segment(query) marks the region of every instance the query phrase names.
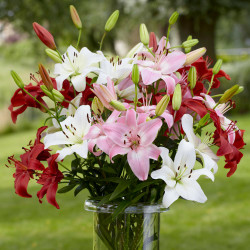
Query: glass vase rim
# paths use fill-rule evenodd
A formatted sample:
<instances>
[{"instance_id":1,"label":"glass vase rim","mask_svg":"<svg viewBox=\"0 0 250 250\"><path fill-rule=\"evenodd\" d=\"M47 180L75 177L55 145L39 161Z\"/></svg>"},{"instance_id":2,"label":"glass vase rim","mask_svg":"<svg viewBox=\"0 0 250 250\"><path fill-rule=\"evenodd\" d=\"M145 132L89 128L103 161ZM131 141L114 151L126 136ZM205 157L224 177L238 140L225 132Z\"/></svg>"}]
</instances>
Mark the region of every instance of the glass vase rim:
<instances>
[{"instance_id":1,"label":"glass vase rim","mask_svg":"<svg viewBox=\"0 0 250 250\"><path fill-rule=\"evenodd\" d=\"M163 204L159 203L147 203L139 202L141 203L136 203L127 207L122 213L127 214L131 214L150 213L148 214L155 213L161 213L165 212L169 210L169 208L164 207ZM92 199L87 199L84 205L84 209L87 211L101 213L113 213L118 206L118 204L116 203L105 203L101 205L98 205L99 201L91 200Z\"/></svg>"}]
</instances>

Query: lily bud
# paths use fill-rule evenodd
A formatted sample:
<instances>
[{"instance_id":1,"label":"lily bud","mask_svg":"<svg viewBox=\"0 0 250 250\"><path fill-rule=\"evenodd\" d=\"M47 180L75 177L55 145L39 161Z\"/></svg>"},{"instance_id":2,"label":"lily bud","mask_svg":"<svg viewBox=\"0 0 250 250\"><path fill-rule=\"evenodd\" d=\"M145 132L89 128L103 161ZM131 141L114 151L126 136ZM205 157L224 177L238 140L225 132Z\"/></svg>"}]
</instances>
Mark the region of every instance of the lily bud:
<instances>
[{"instance_id":1,"label":"lily bud","mask_svg":"<svg viewBox=\"0 0 250 250\"><path fill-rule=\"evenodd\" d=\"M140 39L142 43L146 46L149 44L149 34L146 26L143 22L140 26Z\"/></svg>"},{"instance_id":2,"label":"lily bud","mask_svg":"<svg viewBox=\"0 0 250 250\"><path fill-rule=\"evenodd\" d=\"M49 91L45 85L41 85L40 87L42 90L46 95L47 96L53 101L63 102L64 98L64 96L58 91L54 89L51 91Z\"/></svg>"},{"instance_id":3,"label":"lily bud","mask_svg":"<svg viewBox=\"0 0 250 250\"><path fill-rule=\"evenodd\" d=\"M243 86L239 86L239 88L237 92L236 91L235 95L239 94L244 91L244 87Z\"/></svg>"},{"instance_id":4,"label":"lily bud","mask_svg":"<svg viewBox=\"0 0 250 250\"><path fill-rule=\"evenodd\" d=\"M219 103L220 104L225 103L231 99L235 94L236 96L236 94L239 89L239 85L234 85L234 86L224 92L224 93L219 100L218 104Z\"/></svg>"},{"instance_id":5,"label":"lily bud","mask_svg":"<svg viewBox=\"0 0 250 250\"><path fill-rule=\"evenodd\" d=\"M191 51L191 47L183 49L185 50L185 53L189 53ZM187 41L192 40L192 36L190 34L187 39Z\"/></svg>"},{"instance_id":6,"label":"lily bud","mask_svg":"<svg viewBox=\"0 0 250 250\"><path fill-rule=\"evenodd\" d=\"M200 127L204 126L209 119L210 118L210 114L208 113L200 119L198 123L198 127Z\"/></svg>"},{"instance_id":7,"label":"lily bud","mask_svg":"<svg viewBox=\"0 0 250 250\"><path fill-rule=\"evenodd\" d=\"M179 14L176 10L171 16L169 19L169 24L171 25L175 24L175 23L177 20L179 16Z\"/></svg>"},{"instance_id":8,"label":"lily bud","mask_svg":"<svg viewBox=\"0 0 250 250\"><path fill-rule=\"evenodd\" d=\"M155 112L156 116L161 116L163 114L167 107L170 100L170 99L169 95L165 95L159 102L156 107L156 108Z\"/></svg>"},{"instance_id":9,"label":"lily bud","mask_svg":"<svg viewBox=\"0 0 250 250\"><path fill-rule=\"evenodd\" d=\"M17 86L22 89L24 88L24 84L21 78L20 77L15 71L11 70L11 75Z\"/></svg>"},{"instance_id":10,"label":"lily bud","mask_svg":"<svg viewBox=\"0 0 250 250\"><path fill-rule=\"evenodd\" d=\"M52 91L53 89L53 84L51 79L47 71L43 65L41 64L39 64L39 73L45 86L46 86L49 91Z\"/></svg>"},{"instance_id":11,"label":"lily bud","mask_svg":"<svg viewBox=\"0 0 250 250\"><path fill-rule=\"evenodd\" d=\"M153 48L153 52L155 52L157 48L157 42L156 37L154 32L151 32L150 34L149 43L149 47L152 48Z\"/></svg>"},{"instance_id":12,"label":"lily bud","mask_svg":"<svg viewBox=\"0 0 250 250\"><path fill-rule=\"evenodd\" d=\"M172 100L172 106L174 111L175 109L175 111L179 110L182 102L182 95L181 88L180 84L177 84L175 88Z\"/></svg>"},{"instance_id":13,"label":"lily bud","mask_svg":"<svg viewBox=\"0 0 250 250\"><path fill-rule=\"evenodd\" d=\"M189 65L190 65L200 58L201 57L206 53L206 48L204 47L197 49L187 54L186 55L186 60L184 64L184 66Z\"/></svg>"},{"instance_id":14,"label":"lily bud","mask_svg":"<svg viewBox=\"0 0 250 250\"><path fill-rule=\"evenodd\" d=\"M76 9L73 5L70 5L70 12L72 20L77 29L82 29L82 23L80 18Z\"/></svg>"},{"instance_id":15,"label":"lily bud","mask_svg":"<svg viewBox=\"0 0 250 250\"><path fill-rule=\"evenodd\" d=\"M137 85L138 85L140 77L138 65L136 64L134 64L132 70L132 80L136 86Z\"/></svg>"},{"instance_id":16,"label":"lily bud","mask_svg":"<svg viewBox=\"0 0 250 250\"><path fill-rule=\"evenodd\" d=\"M65 101L64 100L64 97L58 90L54 89L53 88L52 92L54 96L56 101L61 102Z\"/></svg>"},{"instance_id":17,"label":"lily bud","mask_svg":"<svg viewBox=\"0 0 250 250\"><path fill-rule=\"evenodd\" d=\"M93 99L91 107L93 111L96 115L101 115L103 112L104 111L104 107L102 103L99 99L100 98L94 97L94 99Z\"/></svg>"},{"instance_id":18,"label":"lily bud","mask_svg":"<svg viewBox=\"0 0 250 250\"><path fill-rule=\"evenodd\" d=\"M214 66L212 70L212 72L214 75L218 74L221 68L223 60L222 62L222 59L220 59L218 60L217 61Z\"/></svg>"},{"instance_id":19,"label":"lily bud","mask_svg":"<svg viewBox=\"0 0 250 250\"><path fill-rule=\"evenodd\" d=\"M110 102L109 103L115 110L120 111L126 111L126 109L124 105L122 105L124 104L116 100L113 100Z\"/></svg>"},{"instance_id":20,"label":"lily bud","mask_svg":"<svg viewBox=\"0 0 250 250\"><path fill-rule=\"evenodd\" d=\"M119 17L119 10L115 10L117 11L114 11L108 19L105 25L105 31L107 32L111 31L114 27Z\"/></svg>"},{"instance_id":21,"label":"lily bud","mask_svg":"<svg viewBox=\"0 0 250 250\"><path fill-rule=\"evenodd\" d=\"M62 60L59 56L57 52L57 51L47 48L48 49L45 49L46 54L55 62L58 63L62 63Z\"/></svg>"},{"instance_id":22,"label":"lily bud","mask_svg":"<svg viewBox=\"0 0 250 250\"><path fill-rule=\"evenodd\" d=\"M190 85L190 88L191 90L196 86L197 76L196 68L193 66L192 66L189 71L188 76L188 81Z\"/></svg>"},{"instance_id":23,"label":"lily bud","mask_svg":"<svg viewBox=\"0 0 250 250\"><path fill-rule=\"evenodd\" d=\"M190 39L192 40L188 40L182 43L183 48L189 48L194 46L198 44L199 40L197 39Z\"/></svg>"},{"instance_id":24,"label":"lily bud","mask_svg":"<svg viewBox=\"0 0 250 250\"><path fill-rule=\"evenodd\" d=\"M33 28L39 39L49 48L53 50L56 50L56 45L54 41L54 39L51 33L46 29L42 26L35 22L33 24Z\"/></svg>"}]
</instances>

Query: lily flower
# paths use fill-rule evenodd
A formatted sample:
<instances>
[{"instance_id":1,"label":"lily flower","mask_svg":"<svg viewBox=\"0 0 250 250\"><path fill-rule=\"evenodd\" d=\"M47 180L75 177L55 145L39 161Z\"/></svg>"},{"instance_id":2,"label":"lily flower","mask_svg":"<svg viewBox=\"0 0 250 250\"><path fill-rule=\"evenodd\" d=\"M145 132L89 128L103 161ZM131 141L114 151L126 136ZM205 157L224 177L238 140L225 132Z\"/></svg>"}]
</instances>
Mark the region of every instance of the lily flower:
<instances>
[{"instance_id":1,"label":"lily flower","mask_svg":"<svg viewBox=\"0 0 250 250\"><path fill-rule=\"evenodd\" d=\"M100 55L103 59L99 62L100 68L98 72L99 74L98 78L96 82L98 84L103 84L107 83L107 77L109 77L115 82L119 82L129 76L129 75L132 71L133 63L132 65L133 59L129 58L117 59L115 59L112 57L109 61L103 54Z\"/></svg>"},{"instance_id":2,"label":"lily flower","mask_svg":"<svg viewBox=\"0 0 250 250\"><path fill-rule=\"evenodd\" d=\"M90 51L85 47L79 52L71 45L67 50L67 52L62 56L63 60L62 63L55 64L54 74L58 76L56 77L57 85L57 89L60 90L62 89L62 85L64 80L71 76L71 80L74 87L76 91L81 92L85 90L86 86L86 76L91 72L95 72L99 70L95 64L102 60L102 56L97 54Z\"/></svg>"},{"instance_id":3,"label":"lily flower","mask_svg":"<svg viewBox=\"0 0 250 250\"><path fill-rule=\"evenodd\" d=\"M230 128L230 133L228 133L228 137L229 143L233 144L235 140L235 132L240 129L229 119L224 116L224 114L232 108L232 106L230 103L230 102L219 104L216 103L211 96L204 94L200 94L205 97L203 98L198 96L193 98L200 100L201 100L205 103L206 107L210 109L214 109L220 120L221 127L226 130ZM232 128L233 126L233 130Z\"/></svg>"},{"instance_id":4,"label":"lily flower","mask_svg":"<svg viewBox=\"0 0 250 250\"><path fill-rule=\"evenodd\" d=\"M61 150L57 151L59 154L57 161L61 161L63 159L68 155L76 153L83 158L87 158L88 146L87 141L83 138L88 132L91 125L90 121L91 117L90 108L88 105L81 105L76 111L74 117L70 116L66 118L63 122L60 123L62 130L54 133L48 134L44 137L45 148L48 148L53 145L68 145Z\"/></svg>"},{"instance_id":5,"label":"lily flower","mask_svg":"<svg viewBox=\"0 0 250 250\"><path fill-rule=\"evenodd\" d=\"M110 110L114 110L114 109L109 103L114 100L117 100L117 97L113 81L108 77L106 80L107 82L107 86L99 84L93 84L93 86L94 90L92 90L93 92L100 100L105 107Z\"/></svg>"},{"instance_id":6,"label":"lily flower","mask_svg":"<svg viewBox=\"0 0 250 250\"><path fill-rule=\"evenodd\" d=\"M205 139L202 142L200 138L196 136L193 130L193 117L188 114L183 115L183 116L181 120L183 129L189 142L194 146L196 153L196 154L202 158L204 165L204 167L208 169L209 170L213 169L215 174L217 172L218 168L217 162L219 159L213 152L209 147L208 145L209 140Z\"/></svg>"},{"instance_id":7,"label":"lily flower","mask_svg":"<svg viewBox=\"0 0 250 250\"><path fill-rule=\"evenodd\" d=\"M162 125L162 121L159 119L154 119L146 122L147 114L138 114L138 117L134 110L127 110L126 116L122 117L117 122L112 124L108 124L103 126L105 134L113 141L113 145L109 152L109 156L111 160L114 156L119 154L123 155L127 154L127 159L130 166L133 172L138 179L142 181L146 180L148 177L150 159L157 160L160 154L159 148L153 144L158 132Z\"/></svg>"},{"instance_id":8,"label":"lily flower","mask_svg":"<svg viewBox=\"0 0 250 250\"><path fill-rule=\"evenodd\" d=\"M205 195L197 181L197 180L201 175L205 175L214 181L214 176L212 172L205 168L197 170L193 170L196 160L196 156L194 148L192 144L183 140L182 140L179 145L174 161L169 157L169 149L161 147L161 156L163 163L161 169L152 172L150 176L154 179L161 179L167 184L165 188L165 192L163 198L163 206L168 207L175 201L180 197L189 200L195 201L200 203L204 203L207 199Z\"/></svg>"},{"instance_id":9,"label":"lily flower","mask_svg":"<svg viewBox=\"0 0 250 250\"><path fill-rule=\"evenodd\" d=\"M140 71L143 83L146 85L149 85L158 80L161 79L165 81L167 88L167 93L172 95L175 87L175 81L170 75L182 67L186 60L186 56L183 52L179 51L174 51L170 53L166 52L167 48L165 47L166 41L165 37L163 37L158 44L158 48L154 56L149 53L142 53L142 60L138 60L138 65L140 65Z\"/></svg>"}]
</instances>

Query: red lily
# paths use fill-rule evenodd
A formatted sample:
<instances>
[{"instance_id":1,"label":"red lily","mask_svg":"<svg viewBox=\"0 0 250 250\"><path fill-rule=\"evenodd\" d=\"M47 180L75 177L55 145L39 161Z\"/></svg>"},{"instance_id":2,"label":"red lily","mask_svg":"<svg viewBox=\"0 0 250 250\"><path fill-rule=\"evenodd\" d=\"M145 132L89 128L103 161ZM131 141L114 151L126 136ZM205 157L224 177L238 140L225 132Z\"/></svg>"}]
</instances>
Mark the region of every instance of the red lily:
<instances>
[{"instance_id":1,"label":"red lily","mask_svg":"<svg viewBox=\"0 0 250 250\"><path fill-rule=\"evenodd\" d=\"M37 137L34 143L34 144L29 150L25 149L27 151L19 157L21 158L21 162L17 160L12 156L8 158L9 162L13 162L15 166L16 170L16 171L13 176L15 179L15 191L19 196L28 198L32 197L27 191L27 187L29 182L32 177L32 179L34 178L34 174L39 175L36 171L43 171L45 168L41 162L39 161L46 160L50 155L48 149L44 149L44 145L40 142L41 134L47 127L42 127L38 130L37 135Z\"/></svg>"},{"instance_id":2,"label":"red lily","mask_svg":"<svg viewBox=\"0 0 250 250\"><path fill-rule=\"evenodd\" d=\"M243 155L240 151L244 146L245 144L243 138L243 136L245 131L244 130L240 130L234 131L235 135L235 140L233 144L229 143L228 138L228 134L232 132L235 128L234 124L231 126L226 130L221 129L220 122L220 120L217 114L212 110L210 110L210 116L213 121L216 128L213 138L214 138L214 144L218 146L219 148L217 152L217 156L224 156L226 164L223 168L228 168L230 169L228 173L227 172L227 177L229 177L235 172L240 161Z\"/></svg>"},{"instance_id":3,"label":"red lily","mask_svg":"<svg viewBox=\"0 0 250 250\"><path fill-rule=\"evenodd\" d=\"M13 123L16 123L17 117L19 115L22 113L29 107L37 108L44 112L45 112L45 109L32 98L21 89L20 88L15 91L15 92L12 98L11 99L11 104L8 109L11 111L11 116ZM40 85L43 83L39 83L39 84L35 86L30 83L30 84L25 86L24 89L30 93L33 96L41 103L45 106L47 106L41 97L45 96L44 92L40 89Z\"/></svg>"},{"instance_id":4,"label":"red lily","mask_svg":"<svg viewBox=\"0 0 250 250\"><path fill-rule=\"evenodd\" d=\"M63 178L64 177L62 173L58 168L58 164L57 164L56 160L59 154L55 154L50 157L47 161L48 163L48 167L44 170L37 183L43 185L43 186L39 192L38 190L37 197L39 198L39 202L42 203L42 199L46 193L47 202L59 209L59 206L55 198L58 187L58 184Z\"/></svg>"},{"instance_id":5,"label":"red lily","mask_svg":"<svg viewBox=\"0 0 250 250\"><path fill-rule=\"evenodd\" d=\"M202 57L192 64L192 66L195 66L197 71L197 82L195 87L193 90L195 95L200 95L200 93L206 93L206 89L204 87L204 80L208 80L210 83L213 74L212 72L212 68L208 68L210 64L208 57L204 60L203 57ZM231 79L229 75L227 74L222 70L220 70L214 77L213 83L211 89L216 88L217 88L220 86L220 82L218 78L224 77L228 80L230 80Z\"/></svg>"}]
</instances>

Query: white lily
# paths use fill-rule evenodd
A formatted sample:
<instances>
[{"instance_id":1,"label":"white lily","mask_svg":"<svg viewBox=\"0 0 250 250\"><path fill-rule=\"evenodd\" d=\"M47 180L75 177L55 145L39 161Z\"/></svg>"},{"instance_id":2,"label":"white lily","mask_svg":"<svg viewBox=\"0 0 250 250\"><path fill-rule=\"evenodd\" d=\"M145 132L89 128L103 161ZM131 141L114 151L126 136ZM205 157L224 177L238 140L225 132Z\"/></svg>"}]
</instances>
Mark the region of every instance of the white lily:
<instances>
[{"instance_id":1,"label":"white lily","mask_svg":"<svg viewBox=\"0 0 250 250\"><path fill-rule=\"evenodd\" d=\"M119 82L129 76L129 75L132 71L132 65L133 59L130 58L118 59L111 58L109 61L102 53L102 60L100 63L100 71L98 71L99 75L97 81L95 82L99 84L103 84L107 83L107 77L111 78L114 82Z\"/></svg>"},{"instance_id":2,"label":"white lily","mask_svg":"<svg viewBox=\"0 0 250 250\"><path fill-rule=\"evenodd\" d=\"M44 138L44 142L45 148L49 148L50 146L57 145L68 145L61 150L57 151L59 154L57 161L61 161L63 159L68 155L76 153L83 158L87 158L88 149L88 145L87 140L82 139L88 132L91 126L90 120L91 116L90 107L87 105L81 105L76 111L74 116L67 117L64 121L60 123L62 130L58 132L47 134Z\"/></svg>"},{"instance_id":3,"label":"white lily","mask_svg":"<svg viewBox=\"0 0 250 250\"><path fill-rule=\"evenodd\" d=\"M54 74L57 75L56 79L58 91L62 89L63 81L71 75L71 81L76 91L80 92L85 90L86 86L86 76L91 72L95 72L99 70L96 64L97 63L104 58L100 55L95 53L90 52L85 46L79 53L72 45L67 50L67 52L62 56L63 60L62 63L55 64Z\"/></svg>"},{"instance_id":4,"label":"white lily","mask_svg":"<svg viewBox=\"0 0 250 250\"><path fill-rule=\"evenodd\" d=\"M193 117L188 114L184 114L181 121L182 123L182 127L185 133L188 140L194 147L197 155L201 157L204 164L204 167L208 169L209 170L213 169L214 173L216 173L218 169L217 161L219 160L219 156L218 158L209 147L208 144L208 140L204 139L203 141L198 137L195 134L193 130Z\"/></svg>"},{"instance_id":5,"label":"white lily","mask_svg":"<svg viewBox=\"0 0 250 250\"><path fill-rule=\"evenodd\" d=\"M212 172L205 168L197 170L193 170L194 164L195 166L196 156L194 148L192 144L183 140L182 140L179 145L174 161L169 157L169 150L165 148L161 147L161 155L163 162L161 169L152 172L150 176L154 179L161 179L167 184L165 188L165 192L163 198L163 206L168 207L175 201L180 197L185 199L203 203L207 200L207 198L197 181L197 180L201 175L205 175L214 181L214 176Z\"/></svg>"}]
</instances>

